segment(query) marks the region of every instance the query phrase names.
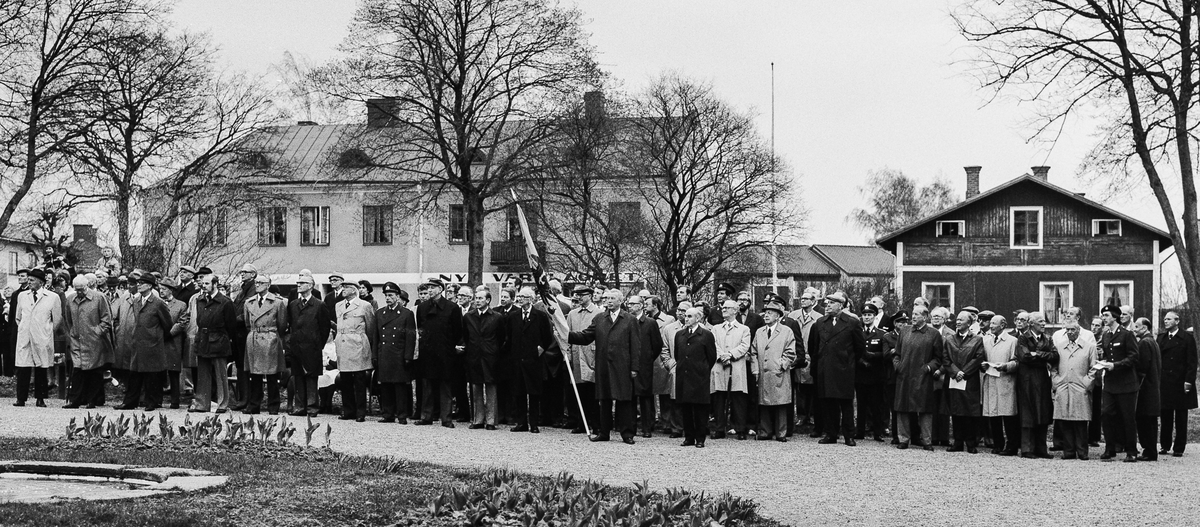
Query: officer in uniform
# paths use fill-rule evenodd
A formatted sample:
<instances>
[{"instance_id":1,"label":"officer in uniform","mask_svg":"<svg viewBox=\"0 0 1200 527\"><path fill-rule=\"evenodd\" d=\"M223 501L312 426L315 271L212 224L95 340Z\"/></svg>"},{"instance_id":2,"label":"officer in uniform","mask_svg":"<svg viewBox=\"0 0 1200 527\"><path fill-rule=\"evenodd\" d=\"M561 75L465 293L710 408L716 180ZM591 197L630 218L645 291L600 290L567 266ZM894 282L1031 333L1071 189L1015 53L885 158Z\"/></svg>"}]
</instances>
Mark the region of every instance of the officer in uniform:
<instances>
[{"instance_id":1,"label":"officer in uniform","mask_svg":"<svg viewBox=\"0 0 1200 527\"><path fill-rule=\"evenodd\" d=\"M891 345L885 331L879 328L874 322L879 315L879 308L871 302L863 305L861 316L864 328L865 351L862 358L856 363L855 388L858 404L859 416L855 438L860 440L865 437L868 424L874 441L883 441L883 436L888 434L886 427L889 420L889 409L886 405L885 393L891 361Z\"/></svg>"},{"instance_id":2,"label":"officer in uniform","mask_svg":"<svg viewBox=\"0 0 1200 527\"><path fill-rule=\"evenodd\" d=\"M407 424L407 418L412 415L411 408L413 398L412 385L417 334L415 314L406 307L409 299L408 293L392 282L388 282L382 287L386 304L375 312L377 337L374 342L373 364L375 368L375 381L379 386L378 392L383 415L380 422Z\"/></svg>"}]
</instances>

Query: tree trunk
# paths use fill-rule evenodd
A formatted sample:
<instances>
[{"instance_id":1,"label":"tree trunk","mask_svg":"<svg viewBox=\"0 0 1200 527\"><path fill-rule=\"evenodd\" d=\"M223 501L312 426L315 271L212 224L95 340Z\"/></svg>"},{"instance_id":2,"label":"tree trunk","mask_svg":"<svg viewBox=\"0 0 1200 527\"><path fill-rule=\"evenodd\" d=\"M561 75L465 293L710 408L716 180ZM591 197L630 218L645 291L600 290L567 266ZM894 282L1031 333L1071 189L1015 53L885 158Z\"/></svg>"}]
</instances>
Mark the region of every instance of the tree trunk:
<instances>
[{"instance_id":1,"label":"tree trunk","mask_svg":"<svg viewBox=\"0 0 1200 527\"><path fill-rule=\"evenodd\" d=\"M120 256L123 269L121 271L134 268L138 265L137 259L133 252L130 240L130 211L129 196L120 196L115 202L117 219L119 256Z\"/></svg>"},{"instance_id":2,"label":"tree trunk","mask_svg":"<svg viewBox=\"0 0 1200 527\"><path fill-rule=\"evenodd\" d=\"M482 284L484 261L485 246L484 225L487 214L482 197L475 193L468 194L464 191L464 213L468 246L468 282L472 284Z\"/></svg>"}]
</instances>

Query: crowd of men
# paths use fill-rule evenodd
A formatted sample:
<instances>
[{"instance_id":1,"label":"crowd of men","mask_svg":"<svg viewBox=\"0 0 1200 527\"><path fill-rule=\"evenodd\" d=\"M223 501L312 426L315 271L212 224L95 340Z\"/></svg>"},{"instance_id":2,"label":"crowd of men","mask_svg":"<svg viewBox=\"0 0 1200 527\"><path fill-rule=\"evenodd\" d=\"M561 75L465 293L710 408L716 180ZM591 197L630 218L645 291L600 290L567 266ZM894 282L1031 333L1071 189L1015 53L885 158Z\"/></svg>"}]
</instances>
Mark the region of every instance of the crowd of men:
<instances>
[{"instance_id":1,"label":"crowd of men","mask_svg":"<svg viewBox=\"0 0 1200 527\"><path fill-rule=\"evenodd\" d=\"M105 406L105 382L119 383L125 391L117 409L158 409L166 396L174 409L190 394L189 412L288 413L299 416L332 412L332 391L341 391L341 419L364 422L376 397L382 414L380 422L455 427L455 422L470 422L469 428L538 433L543 426L563 427L597 442L618 437L628 445L659 432L701 449L711 439L787 441L805 427L818 444L856 445L856 440L890 441L898 448L947 446L948 450L1042 459L1061 449L1063 459L1083 459L1105 438L1104 460L1124 453L1126 462L1156 460L1159 454L1184 455L1188 410L1196 407L1197 342L1173 311L1165 314L1157 336L1147 318L1136 318L1128 306L1107 306L1084 328L1078 307L1061 314L1061 327L1050 333L1043 313L1019 311L1012 318L970 306L955 314L917 297L909 309L886 314L883 298L870 298L853 311L845 293L804 290L794 311L778 295L768 294L760 310L753 309L750 292L720 283L710 304L681 286L668 313L666 300L645 290L628 295L620 289L576 284L567 294L552 280L547 295L513 281L503 286L495 302L489 287L450 286L435 278L418 286L416 306L396 283L383 284L383 305L372 296L372 285L332 273L324 299L309 270L299 271L294 297L284 298L269 277L247 263L234 283L225 285L206 267L183 266L174 278L141 271L110 277L111 267L77 277L65 270L20 270L20 288L8 298L3 328L3 374L17 377L17 406L44 404L55 378L69 408ZM565 327L556 329L555 310L565 314Z\"/></svg>"}]
</instances>

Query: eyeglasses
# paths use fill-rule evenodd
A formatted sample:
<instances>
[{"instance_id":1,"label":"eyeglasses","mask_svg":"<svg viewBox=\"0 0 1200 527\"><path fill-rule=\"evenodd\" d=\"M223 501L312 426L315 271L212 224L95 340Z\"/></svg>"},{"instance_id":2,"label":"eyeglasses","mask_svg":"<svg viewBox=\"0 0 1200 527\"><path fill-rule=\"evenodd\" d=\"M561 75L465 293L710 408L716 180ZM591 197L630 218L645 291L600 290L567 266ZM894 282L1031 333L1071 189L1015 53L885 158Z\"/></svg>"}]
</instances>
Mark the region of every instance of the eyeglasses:
<instances>
[{"instance_id":1,"label":"eyeglasses","mask_svg":"<svg viewBox=\"0 0 1200 527\"><path fill-rule=\"evenodd\" d=\"M517 298L523 298L530 299L534 298L533 295L525 295L519 294L518 293Z\"/></svg>"},{"instance_id":2,"label":"eyeglasses","mask_svg":"<svg viewBox=\"0 0 1200 527\"><path fill-rule=\"evenodd\" d=\"M261 281L257 280L253 282L256 284L266 285L270 283L271 282L265 281Z\"/></svg>"},{"instance_id":3,"label":"eyeglasses","mask_svg":"<svg viewBox=\"0 0 1200 527\"><path fill-rule=\"evenodd\" d=\"M639 301L640 302L626 302L627 305L640 305L643 303Z\"/></svg>"}]
</instances>

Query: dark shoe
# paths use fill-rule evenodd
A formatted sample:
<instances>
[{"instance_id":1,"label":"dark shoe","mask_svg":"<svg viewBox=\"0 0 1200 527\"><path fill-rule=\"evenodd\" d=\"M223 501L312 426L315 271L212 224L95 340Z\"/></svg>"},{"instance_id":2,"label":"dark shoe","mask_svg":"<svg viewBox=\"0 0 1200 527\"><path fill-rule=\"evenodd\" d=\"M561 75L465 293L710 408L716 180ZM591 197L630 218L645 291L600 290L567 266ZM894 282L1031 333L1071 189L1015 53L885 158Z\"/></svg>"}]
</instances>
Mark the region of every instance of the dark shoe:
<instances>
[{"instance_id":1,"label":"dark shoe","mask_svg":"<svg viewBox=\"0 0 1200 527\"><path fill-rule=\"evenodd\" d=\"M1047 453L1037 453L1039 454L1035 454L1035 457L1039 459L1052 459L1055 457Z\"/></svg>"},{"instance_id":2,"label":"dark shoe","mask_svg":"<svg viewBox=\"0 0 1200 527\"><path fill-rule=\"evenodd\" d=\"M575 427L569 432L572 434L582 434L586 432L586 430L582 427Z\"/></svg>"},{"instance_id":3,"label":"dark shoe","mask_svg":"<svg viewBox=\"0 0 1200 527\"><path fill-rule=\"evenodd\" d=\"M1152 456L1148 456L1144 454L1137 456L1137 460L1140 461L1157 461L1158 459L1156 455Z\"/></svg>"},{"instance_id":4,"label":"dark shoe","mask_svg":"<svg viewBox=\"0 0 1200 527\"><path fill-rule=\"evenodd\" d=\"M756 440L763 441L769 440L773 439L773 434L759 434L757 435L756 436Z\"/></svg>"},{"instance_id":5,"label":"dark shoe","mask_svg":"<svg viewBox=\"0 0 1200 527\"><path fill-rule=\"evenodd\" d=\"M236 404L229 406L229 410L234 411L239 411L243 410L246 406L246 404Z\"/></svg>"},{"instance_id":6,"label":"dark shoe","mask_svg":"<svg viewBox=\"0 0 1200 527\"><path fill-rule=\"evenodd\" d=\"M822 437L822 433L814 431L809 434L810 439L811 438L818 438Z\"/></svg>"},{"instance_id":7,"label":"dark shoe","mask_svg":"<svg viewBox=\"0 0 1200 527\"><path fill-rule=\"evenodd\" d=\"M103 407L103 405L88 404L85 408L90 409L94 409L99 407Z\"/></svg>"},{"instance_id":8,"label":"dark shoe","mask_svg":"<svg viewBox=\"0 0 1200 527\"><path fill-rule=\"evenodd\" d=\"M1173 457L1182 457L1184 453L1180 452L1172 452L1170 455Z\"/></svg>"},{"instance_id":9,"label":"dark shoe","mask_svg":"<svg viewBox=\"0 0 1200 527\"><path fill-rule=\"evenodd\" d=\"M355 421L360 423L365 422L365 417L357 417L356 416Z\"/></svg>"},{"instance_id":10,"label":"dark shoe","mask_svg":"<svg viewBox=\"0 0 1200 527\"><path fill-rule=\"evenodd\" d=\"M27 405L26 404L24 401L18 401L13 403L13 406L19 407L23 407Z\"/></svg>"},{"instance_id":11,"label":"dark shoe","mask_svg":"<svg viewBox=\"0 0 1200 527\"><path fill-rule=\"evenodd\" d=\"M883 437L879 434L874 434L876 435L873 435L872 439L877 442L882 442L884 441Z\"/></svg>"},{"instance_id":12,"label":"dark shoe","mask_svg":"<svg viewBox=\"0 0 1200 527\"><path fill-rule=\"evenodd\" d=\"M1048 450L1051 452L1062 451L1062 446L1052 445Z\"/></svg>"},{"instance_id":13,"label":"dark shoe","mask_svg":"<svg viewBox=\"0 0 1200 527\"><path fill-rule=\"evenodd\" d=\"M152 406L148 406L143 409L146 412L150 412L158 410L161 407L157 405L150 405Z\"/></svg>"},{"instance_id":14,"label":"dark shoe","mask_svg":"<svg viewBox=\"0 0 1200 527\"><path fill-rule=\"evenodd\" d=\"M392 417L384 417L379 421L377 422L384 423L394 423L396 418Z\"/></svg>"},{"instance_id":15,"label":"dark shoe","mask_svg":"<svg viewBox=\"0 0 1200 527\"><path fill-rule=\"evenodd\" d=\"M1073 460L1077 459L1078 456L1075 454L1066 454L1064 453L1061 459L1066 460Z\"/></svg>"},{"instance_id":16,"label":"dark shoe","mask_svg":"<svg viewBox=\"0 0 1200 527\"><path fill-rule=\"evenodd\" d=\"M846 446L850 446L851 447L856 446L856 442L854 438L846 438L844 442Z\"/></svg>"},{"instance_id":17,"label":"dark shoe","mask_svg":"<svg viewBox=\"0 0 1200 527\"><path fill-rule=\"evenodd\" d=\"M746 440L748 436L746 433L738 433L736 437L737 440Z\"/></svg>"},{"instance_id":18,"label":"dark shoe","mask_svg":"<svg viewBox=\"0 0 1200 527\"><path fill-rule=\"evenodd\" d=\"M817 444L833 444L837 443L837 439L834 437L830 437L826 436L819 440Z\"/></svg>"},{"instance_id":19,"label":"dark shoe","mask_svg":"<svg viewBox=\"0 0 1200 527\"><path fill-rule=\"evenodd\" d=\"M530 426L529 428L529 432L532 433L540 433L540 430L538 426Z\"/></svg>"},{"instance_id":20,"label":"dark shoe","mask_svg":"<svg viewBox=\"0 0 1200 527\"><path fill-rule=\"evenodd\" d=\"M450 421L445 421L441 423L441 427L442 426L446 428L455 428L455 426L454 422Z\"/></svg>"},{"instance_id":21,"label":"dark shoe","mask_svg":"<svg viewBox=\"0 0 1200 527\"><path fill-rule=\"evenodd\" d=\"M467 428L472 430L479 429L483 429L485 425L483 424L472 424Z\"/></svg>"},{"instance_id":22,"label":"dark shoe","mask_svg":"<svg viewBox=\"0 0 1200 527\"><path fill-rule=\"evenodd\" d=\"M497 427L494 425L487 425L486 424L485 429L489 431L493 431L497 430Z\"/></svg>"},{"instance_id":23,"label":"dark shoe","mask_svg":"<svg viewBox=\"0 0 1200 527\"><path fill-rule=\"evenodd\" d=\"M242 411L243 415L256 415L260 414L260 411L256 410L244 410Z\"/></svg>"},{"instance_id":24,"label":"dark shoe","mask_svg":"<svg viewBox=\"0 0 1200 527\"><path fill-rule=\"evenodd\" d=\"M356 419L356 417L352 415L342 415L337 418L340 420L352 420Z\"/></svg>"},{"instance_id":25,"label":"dark shoe","mask_svg":"<svg viewBox=\"0 0 1200 527\"><path fill-rule=\"evenodd\" d=\"M711 439L724 439L726 436L726 432L713 432L715 433L711 434Z\"/></svg>"},{"instance_id":26,"label":"dark shoe","mask_svg":"<svg viewBox=\"0 0 1200 527\"><path fill-rule=\"evenodd\" d=\"M1131 463L1136 462L1140 459L1138 457L1131 454L1127 454L1125 458L1124 457L1123 462L1127 463Z\"/></svg>"},{"instance_id":27,"label":"dark shoe","mask_svg":"<svg viewBox=\"0 0 1200 527\"><path fill-rule=\"evenodd\" d=\"M935 448L931 445L925 445L923 448L924 450L929 451L933 451L934 449Z\"/></svg>"},{"instance_id":28,"label":"dark shoe","mask_svg":"<svg viewBox=\"0 0 1200 527\"><path fill-rule=\"evenodd\" d=\"M900 443L897 443L896 448L901 450L906 449L908 449L910 445L908 442L904 442Z\"/></svg>"},{"instance_id":29,"label":"dark shoe","mask_svg":"<svg viewBox=\"0 0 1200 527\"><path fill-rule=\"evenodd\" d=\"M669 438L675 439L678 438L683 437L683 434L679 432L674 432L669 435Z\"/></svg>"},{"instance_id":30,"label":"dark shoe","mask_svg":"<svg viewBox=\"0 0 1200 527\"><path fill-rule=\"evenodd\" d=\"M947 449L947 452L961 452L964 450L963 446L959 444L956 444Z\"/></svg>"},{"instance_id":31,"label":"dark shoe","mask_svg":"<svg viewBox=\"0 0 1200 527\"><path fill-rule=\"evenodd\" d=\"M651 438L652 436L653 435L649 432L643 432L641 435L641 437L646 438Z\"/></svg>"},{"instance_id":32,"label":"dark shoe","mask_svg":"<svg viewBox=\"0 0 1200 527\"><path fill-rule=\"evenodd\" d=\"M1169 452L1166 448L1162 449L1157 453L1160 455L1167 455Z\"/></svg>"},{"instance_id":33,"label":"dark shoe","mask_svg":"<svg viewBox=\"0 0 1200 527\"><path fill-rule=\"evenodd\" d=\"M1002 451L1001 449L994 448L989 452L994 455L1001 455Z\"/></svg>"},{"instance_id":34,"label":"dark shoe","mask_svg":"<svg viewBox=\"0 0 1200 527\"><path fill-rule=\"evenodd\" d=\"M635 441L633 437L623 437L622 440L625 443L630 445L634 445Z\"/></svg>"},{"instance_id":35,"label":"dark shoe","mask_svg":"<svg viewBox=\"0 0 1200 527\"><path fill-rule=\"evenodd\" d=\"M693 439L686 439L685 441L681 443L680 447L687 447L696 445L696 441Z\"/></svg>"},{"instance_id":36,"label":"dark shoe","mask_svg":"<svg viewBox=\"0 0 1200 527\"><path fill-rule=\"evenodd\" d=\"M66 409L75 409L80 408L81 405L77 403L73 403L65 405L61 408Z\"/></svg>"},{"instance_id":37,"label":"dark shoe","mask_svg":"<svg viewBox=\"0 0 1200 527\"><path fill-rule=\"evenodd\" d=\"M1088 443L1090 447L1099 447L1101 443L1093 441Z\"/></svg>"},{"instance_id":38,"label":"dark shoe","mask_svg":"<svg viewBox=\"0 0 1200 527\"><path fill-rule=\"evenodd\" d=\"M421 419L421 420L416 420L415 425L422 426L432 425L434 423L430 420Z\"/></svg>"},{"instance_id":39,"label":"dark shoe","mask_svg":"<svg viewBox=\"0 0 1200 527\"><path fill-rule=\"evenodd\" d=\"M788 442L788 439L785 437L778 437L777 436L776 441L781 442ZM853 446L852 440L849 440L852 442L848 443L851 446Z\"/></svg>"},{"instance_id":40,"label":"dark shoe","mask_svg":"<svg viewBox=\"0 0 1200 527\"><path fill-rule=\"evenodd\" d=\"M594 434L588 437L591 442L605 442L610 441L610 437L607 435L598 435Z\"/></svg>"},{"instance_id":41,"label":"dark shoe","mask_svg":"<svg viewBox=\"0 0 1200 527\"><path fill-rule=\"evenodd\" d=\"M35 404L36 407L45 407L47 406L44 400L42 399L37 399L36 403Z\"/></svg>"},{"instance_id":42,"label":"dark shoe","mask_svg":"<svg viewBox=\"0 0 1200 527\"><path fill-rule=\"evenodd\" d=\"M1020 457L1026 459L1036 459L1035 455L1031 453L1022 453L1021 452Z\"/></svg>"},{"instance_id":43,"label":"dark shoe","mask_svg":"<svg viewBox=\"0 0 1200 527\"><path fill-rule=\"evenodd\" d=\"M172 403L169 408L172 409L179 409L180 407L179 403Z\"/></svg>"},{"instance_id":44,"label":"dark shoe","mask_svg":"<svg viewBox=\"0 0 1200 527\"><path fill-rule=\"evenodd\" d=\"M311 412L306 415L309 417L314 417L312 418L318 417L319 414L316 412Z\"/></svg>"},{"instance_id":45,"label":"dark shoe","mask_svg":"<svg viewBox=\"0 0 1200 527\"><path fill-rule=\"evenodd\" d=\"M131 405L122 405L114 407L115 410L131 410L135 408L135 406ZM24 406L24 403L22 403L21 406Z\"/></svg>"},{"instance_id":46,"label":"dark shoe","mask_svg":"<svg viewBox=\"0 0 1200 527\"><path fill-rule=\"evenodd\" d=\"M1014 450L1004 450L1000 451L999 455L1004 456L1014 456L1018 455L1018 451Z\"/></svg>"},{"instance_id":47,"label":"dark shoe","mask_svg":"<svg viewBox=\"0 0 1200 527\"><path fill-rule=\"evenodd\" d=\"M510 429L511 432L525 432L529 431L529 427L526 425L519 425Z\"/></svg>"},{"instance_id":48,"label":"dark shoe","mask_svg":"<svg viewBox=\"0 0 1200 527\"><path fill-rule=\"evenodd\" d=\"M271 410L273 411L268 411L268 415L274 416L278 415L279 412L276 410Z\"/></svg>"},{"instance_id":49,"label":"dark shoe","mask_svg":"<svg viewBox=\"0 0 1200 527\"><path fill-rule=\"evenodd\" d=\"M302 417L306 415L306 411L300 411L296 412L292 412L288 414L288 415L296 417Z\"/></svg>"},{"instance_id":50,"label":"dark shoe","mask_svg":"<svg viewBox=\"0 0 1200 527\"><path fill-rule=\"evenodd\" d=\"M1090 458L1086 455L1081 454L1077 456L1077 459L1080 460L1086 461Z\"/></svg>"},{"instance_id":51,"label":"dark shoe","mask_svg":"<svg viewBox=\"0 0 1200 527\"><path fill-rule=\"evenodd\" d=\"M1106 460L1114 458L1116 454L1112 452L1105 451L1100 457L1101 460Z\"/></svg>"},{"instance_id":52,"label":"dark shoe","mask_svg":"<svg viewBox=\"0 0 1200 527\"><path fill-rule=\"evenodd\" d=\"M696 448L705 448L705 443L702 441L700 441L695 444Z\"/></svg>"},{"instance_id":53,"label":"dark shoe","mask_svg":"<svg viewBox=\"0 0 1200 527\"><path fill-rule=\"evenodd\" d=\"M894 445L899 445L900 443L898 439L899 438L894 438L891 440L891 444Z\"/></svg>"},{"instance_id":54,"label":"dark shoe","mask_svg":"<svg viewBox=\"0 0 1200 527\"><path fill-rule=\"evenodd\" d=\"M186 411L189 413L206 413L207 411L205 410L201 410L197 408L190 408Z\"/></svg>"},{"instance_id":55,"label":"dark shoe","mask_svg":"<svg viewBox=\"0 0 1200 527\"><path fill-rule=\"evenodd\" d=\"M969 446L966 451L970 454L977 454L979 453L978 449L974 446Z\"/></svg>"},{"instance_id":56,"label":"dark shoe","mask_svg":"<svg viewBox=\"0 0 1200 527\"><path fill-rule=\"evenodd\" d=\"M217 414L223 414L228 412L229 411L228 408L219 408L214 412Z\"/></svg>"},{"instance_id":57,"label":"dark shoe","mask_svg":"<svg viewBox=\"0 0 1200 527\"><path fill-rule=\"evenodd\" d=\"M853 438L854 440L858 440L865 439L865 433L861 432L854 434Z\"/></svg>"}]
</instances>

